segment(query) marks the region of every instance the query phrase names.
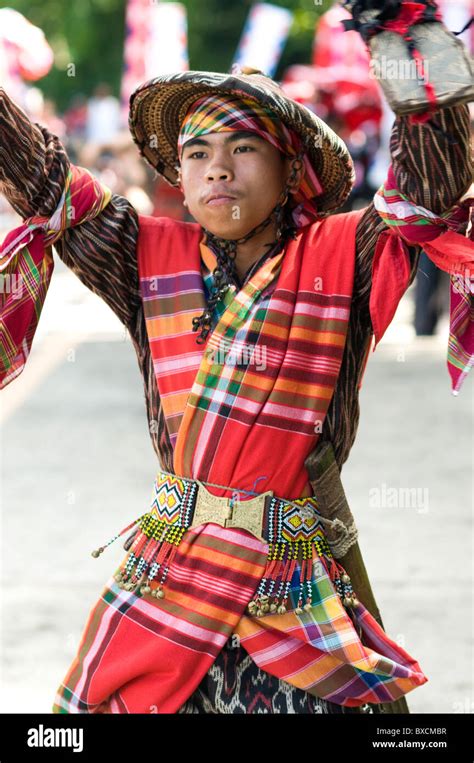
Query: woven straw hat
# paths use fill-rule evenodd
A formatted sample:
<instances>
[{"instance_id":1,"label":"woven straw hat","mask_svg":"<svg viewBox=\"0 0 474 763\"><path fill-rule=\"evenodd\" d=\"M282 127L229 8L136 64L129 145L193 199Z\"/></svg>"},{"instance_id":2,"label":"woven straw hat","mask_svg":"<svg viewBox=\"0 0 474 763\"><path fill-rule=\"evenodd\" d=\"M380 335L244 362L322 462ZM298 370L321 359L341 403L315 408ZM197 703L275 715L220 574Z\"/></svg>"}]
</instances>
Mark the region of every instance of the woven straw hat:
<instances>
[{"instance_id":1,"label":"woven straw hat","mask_svg":"<svg viewBox=\"0 0 474 763\"><path fill-rule=\"evenodd\" d=\"M140 85L130 96L129 126L133 139L143 156L156 171L172 185L178 186L178 161L177 144L180 127L191 104L203 95L215 93L246 96L252 98L278 115L285 124L296 131L307 144L307 153L324 190L318 198L317 207L324 214L340 207L350 194L355 178L353 162L345 144L329 126L306 107L287 97L276 82L259 71L245 67L237 67L231 74L210 72L190 71L158 76Z\"/></svg>"}]
</instances>

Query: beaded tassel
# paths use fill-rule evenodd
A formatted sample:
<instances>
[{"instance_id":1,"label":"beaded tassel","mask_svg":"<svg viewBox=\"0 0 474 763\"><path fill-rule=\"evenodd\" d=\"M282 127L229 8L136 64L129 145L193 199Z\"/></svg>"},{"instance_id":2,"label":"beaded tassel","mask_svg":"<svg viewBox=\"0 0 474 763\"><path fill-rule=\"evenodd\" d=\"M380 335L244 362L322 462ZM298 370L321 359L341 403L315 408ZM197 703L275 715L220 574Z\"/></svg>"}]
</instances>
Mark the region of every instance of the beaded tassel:
<instances>
[{"instance_id":1,"label":"beaded tassel","mask_svg":"<svg viewBox=\"0 0 474 763\"><path fill-rule=\"evenodd\" d=\"M247 611L251 616L260 617L269 614L286 614L292 580L298 563L300 567L298 600L294 612L299 615L313 608L312 589L314 563L321 562L344 607L356 607L359 603L353 591L350 579L343 567L331 556L321 539L317 537L309 540L270 543L265 571L257 591L247 607Z\"/></svg>"},{"instance_id":2,"label":"beaded tassel","mask_svg":"<svg viewBox=\"0 0 474 763\"><path fill-rule=\"evenodd\" d=\"M359 605L359 602L354 593L349 575L348 575L343 567L333 558L328 559L321 556L321 560L330 578L334 585L336 591L345 607L355 607Z\"/></svg>"},{"instance_id":3,"label":"beaded tassel","mask_svg":"<svg viewBox=\"0 0 474 763\"><path fill-rule=\"evenodd\" d=\"M98 558L105 549L114 542L126 532L134 527L138 524L147 516L148 511L147 513L138 518L124 528L109 541L102 546L95 550L90 553L94 558Z\"/></svg>"},{"instance_id":4,"label":"beaded tassel","mask_svg":"<svg viewBox=\"0 0 474 763\"><path fill-rule=\"evenodd\" d=\"M298 614L302 614L305 610L309 610L312 605L311 585L312 571L312 547L310 541L303 541L303 560L301 565L300 580L300 586L298 603L294 613ZM303 609L304 591L306 585L308 595Z\"/></svg>"},{"instance_id":5,"label":"beaded tassel","mask_svg":"<svg viewBox=\"0 0 474 763\"><path fill-rule=\"evenodd\" d=\"M157 598L163 598L165 593L162 587L166 580L170 568L182 538L186 531L186 527L171 526L152 517L146 517L142 529L135 540L123 565L115 577L119 587L129 591L135 591L139 589L141 594L149 594ZM151 583L158 583L152 588Z\"/></svg>"},{"instance_id":6,"label":"beaded tassel","mask_svg":"<svg viewBox=\"0 0 474 763\"><path fill-rule=\"evenodd\" d=\"M268 613L284 614L287 610L289 595L292 581L297 564L300 562L300 594L298 605L300 613L311 608L311 579L312 573L311 560L311 541L297 541L292 543L280 542L269 544L269 550L264 574L256 593L246 609L253 616L262 616ZM307 590L306 601L302 610L305 586Z\"/></svg>"}]
</instances>

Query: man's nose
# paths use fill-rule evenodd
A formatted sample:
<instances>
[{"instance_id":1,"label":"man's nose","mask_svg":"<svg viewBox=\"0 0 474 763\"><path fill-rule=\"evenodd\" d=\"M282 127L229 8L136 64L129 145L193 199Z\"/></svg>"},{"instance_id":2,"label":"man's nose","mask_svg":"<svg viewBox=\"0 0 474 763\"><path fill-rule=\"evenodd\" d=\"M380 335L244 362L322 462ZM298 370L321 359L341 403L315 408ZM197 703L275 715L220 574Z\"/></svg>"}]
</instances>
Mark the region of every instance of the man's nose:
<instances>
[{"instance_id":1,"label":"man's nose","mask_svg":"<svg viewBox=\"0 0 474 763\"><path fill-rule=\"evenodd\" d=\"M233 178L233 174L232 170L228 164L222 159L216 158L208 167L206 173L206 179L211 182L218 180L231 181Z\"/></svg>"}]
</instances>

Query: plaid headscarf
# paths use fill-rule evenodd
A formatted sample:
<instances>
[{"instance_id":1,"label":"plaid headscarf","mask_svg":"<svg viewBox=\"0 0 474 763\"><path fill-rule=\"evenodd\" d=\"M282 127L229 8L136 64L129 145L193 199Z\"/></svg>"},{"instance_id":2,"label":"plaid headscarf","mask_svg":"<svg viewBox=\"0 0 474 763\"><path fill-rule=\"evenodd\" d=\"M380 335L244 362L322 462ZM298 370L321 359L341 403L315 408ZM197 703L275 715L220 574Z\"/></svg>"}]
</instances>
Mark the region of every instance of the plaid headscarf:
<instances>
[{"instance_id":1,"label":"plaid headscarf","mask_svg":"<svg viewBox=\"0 0 474 763\"><path fill-rule=\"evenodd\" d=\"M235 96L206 95L195 101L188 111L181 126L178 141L178 155L181 160L184 145L191 139L215 132L246 130L255 132L288 157L296 157L303 147L301 137L293 130L287 127L277 115L264 108L256 101L250 98ZM306 152L302 158L305 172L298 191L288 197L292 210L293 223L298 227L311 223L318 218L318 208L315 197L323 193L323 189Z\"/></svg>"}]
</instances>

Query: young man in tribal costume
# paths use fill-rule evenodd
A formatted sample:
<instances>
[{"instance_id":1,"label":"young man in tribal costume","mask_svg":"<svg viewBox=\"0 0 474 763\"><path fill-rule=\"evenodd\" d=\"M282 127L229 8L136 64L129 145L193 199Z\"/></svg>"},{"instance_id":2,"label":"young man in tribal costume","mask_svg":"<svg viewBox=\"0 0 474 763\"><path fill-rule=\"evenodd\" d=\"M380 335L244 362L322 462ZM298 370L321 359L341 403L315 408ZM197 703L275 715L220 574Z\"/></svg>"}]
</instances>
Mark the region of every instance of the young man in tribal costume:
<instances>
[{"instance_id":1,"label":"young man in tribal costume","mask_svg":"<svg viewBox=\"0 0 474 763\"><path fill-rule=\"evenodd\" d=\"M2 387L24 368L53 267L51 245L84 284L103 298L130 332L143 378L151 439L162 466L154 483L151 508L118 535L137 527L124 546L128 552L90 613L76 657L59 688L53 710L59 713L329 713L406 711L404 695L428 680L416 660L385 634L357 549L357 535L338 477L355 438L359 415L358 394L373 334L379 342L416 270L421 247L450 274L464 274L473 254L466 236L473 174L469 150L469 111L464 102L431 109L426 120L397 115L391 139L392 162L387 181L367 209L329 216L345 202L354 181L353 166L345 145L318 117L286 97L272 80L250 69L230 74L191 72L162 76L140 86L130 98L130 128L143 156L169 181L181 187L196 224L138 215L126 199L111 193L85 170L71 165L59 140L43 126L34 123L0 90L1 153L1 191L26 222L7 236L1 251L2 272L22 274L30 286L15 304L5 297L2 312ZM456 392L467 370L472 324L452 322L449 362Z\"/></svg>"}]
</instances>

